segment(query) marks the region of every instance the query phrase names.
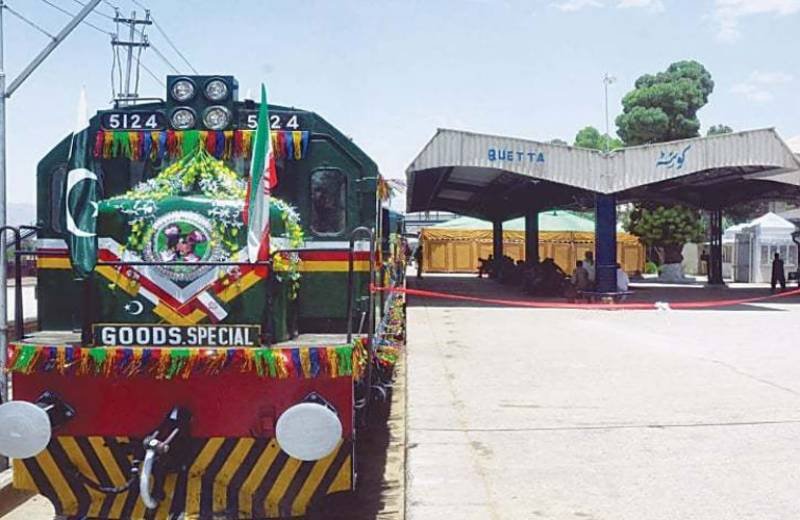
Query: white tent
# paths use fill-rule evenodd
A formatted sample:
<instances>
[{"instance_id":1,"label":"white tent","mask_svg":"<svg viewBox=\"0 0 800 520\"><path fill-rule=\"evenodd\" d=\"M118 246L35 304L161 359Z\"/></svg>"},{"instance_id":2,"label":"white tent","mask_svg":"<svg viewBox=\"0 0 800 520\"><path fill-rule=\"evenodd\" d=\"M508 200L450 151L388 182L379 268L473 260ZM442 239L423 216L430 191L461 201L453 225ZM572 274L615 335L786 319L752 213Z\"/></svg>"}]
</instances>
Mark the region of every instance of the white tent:
<instances>
[{"instance_id":1,"label":"white tent","mask_svg":"<svg viewBox=\"0 0 800 520\"><path fill-rule=\"evenodd\" d=\"M723 235L723 276L744 282L769 282L771 277L771 265L775 253L779 253L784 262L786 273L797 270L797 246L792 240L791 234L796 230L796 225L774 213L770 212L747 223L735 225L726 229Z\"/></svg>"}]
</instances>

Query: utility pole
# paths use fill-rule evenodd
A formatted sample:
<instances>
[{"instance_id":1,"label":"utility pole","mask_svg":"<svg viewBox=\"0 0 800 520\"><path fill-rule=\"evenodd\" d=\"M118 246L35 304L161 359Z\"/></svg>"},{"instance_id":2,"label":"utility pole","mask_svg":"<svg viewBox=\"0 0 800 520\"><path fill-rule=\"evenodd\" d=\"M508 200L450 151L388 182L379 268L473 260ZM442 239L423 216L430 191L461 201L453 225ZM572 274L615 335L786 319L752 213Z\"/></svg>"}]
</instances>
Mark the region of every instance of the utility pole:
<instances>
[{"instance_id":1,"label":"utility pole","mask_svg":"<svg viewBox=\"0 0 800 520\"><path fill-rule=\"evenodd\" d=\"M603 78L605 97L605 128L604 151L607 156L609 152L610 129L609 112L608 89L610 84L616 82L616 78L605 73Z\"/></svg>"},{"instance_id":2,"label":"utility pole","mask_svg":"<svg viewBox=\"0 0 800 520\"><path fill-rule=\"evenodd\" d=\"M6 78L3 59L3 25L2 12L5 7L5 0L0 0L0 230L7 225L6 213L6 101L67 36L77 27L102 0L89 0L85 5L40 52L6 88ZM0 401L4 402L8 401L8 381L6 372L8 332L7 303L7 267L5 230L0 235ZM8 463L5 458L0 457L0 470L7 468Z\"/></svg>"},{"instance_id":3,"label":"utility pole","mask_svg":"<svg viewBox=\"0 0 800 520\"><path fill-rule=\"evenodd\" d=\"M114 21L119 29L119 24L128 25L129 29L128 40L119 40L119 30L116 36L112 38L112 46L117 54L117 47L121 47L126 49L127 53L126 65L123 83L120 87L120 91L117 96L117 100L120 105L130 104L130 102L138 97L138 88L139 62L137 58L136 71L136 78L133 90L131 88L131 84L134 55L134 51L138 51L138 53L150 46L149 42L144 30L138 32L141 38L137 41L135 37L137 33L136 26L138 25L147 26L153 23L150 16L150 11L146 10L144 19L139 20L136 16L136 11L132 11L130 19L121 17L118 10L115 14Z\"/></svg>"}]
</instances>

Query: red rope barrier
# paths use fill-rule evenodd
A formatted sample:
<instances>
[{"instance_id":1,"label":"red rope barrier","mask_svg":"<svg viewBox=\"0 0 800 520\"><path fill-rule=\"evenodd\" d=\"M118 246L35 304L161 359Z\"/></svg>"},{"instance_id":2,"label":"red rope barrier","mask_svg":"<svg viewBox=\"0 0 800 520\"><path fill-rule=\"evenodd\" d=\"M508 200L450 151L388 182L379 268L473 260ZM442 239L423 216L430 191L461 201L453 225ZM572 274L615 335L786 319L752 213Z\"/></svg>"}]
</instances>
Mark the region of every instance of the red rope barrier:
<instances>
[{"instance_id":1,"label":"red rope barrier","mask_svg":"<svg viewBox=\"0 0 800 520\"><path fill-rule=\"evenodd\" d=\"M694 302L654 302L650 303L644 302L620 303L607 304L603 303L563 303L544 301L526 301L489 298L407 288L396 288L371 286L372 292L392 292L427 298L441 299L511 306L538 308L569 309L630 310L671 310L714 308L753 303L792 296L800 295L800 288L780 293L739 299L717 300Z\"/></svg>"}]
</instances>

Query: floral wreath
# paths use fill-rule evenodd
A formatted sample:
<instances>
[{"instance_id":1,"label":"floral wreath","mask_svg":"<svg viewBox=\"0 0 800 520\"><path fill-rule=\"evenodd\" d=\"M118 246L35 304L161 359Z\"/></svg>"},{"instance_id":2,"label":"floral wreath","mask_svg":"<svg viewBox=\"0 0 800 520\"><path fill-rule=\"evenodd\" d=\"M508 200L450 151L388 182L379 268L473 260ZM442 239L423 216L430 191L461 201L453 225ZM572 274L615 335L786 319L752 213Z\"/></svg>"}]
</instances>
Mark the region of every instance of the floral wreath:
<instances>
[{"instance_id":1,"label":"floral wreath","mask_svg":"<svg viewBox=\"0 0 800 520\"><path fill-rule=\"evenodd\" d=\"M125 208L117 206L120 212L128 216L130 232L124 248L141 254L155 232L153 225L159 201L171 197L199 193L212 200L212 208L207 212L212 224L211 246L220 245L228 259L238 252L238 238L244 227L242 214L246 192L246 182L222 161L213 157L203 147L199 147L168 167L156 177L141 183L126 193L107 200L113 205L123 200L133 200L133 206ZM271 198L270 204L279 209L290 248L299 248L305 241L298 213L293 207L281 199ZM285 276L290 282L290 298L295 299L298 293L300 276L299 266L300 260L297 254L286 253L274 255L274 269L278 280L282 282ZM271 253L278 250L277 244L271 240Z\"/></svg>"}]
</instances>

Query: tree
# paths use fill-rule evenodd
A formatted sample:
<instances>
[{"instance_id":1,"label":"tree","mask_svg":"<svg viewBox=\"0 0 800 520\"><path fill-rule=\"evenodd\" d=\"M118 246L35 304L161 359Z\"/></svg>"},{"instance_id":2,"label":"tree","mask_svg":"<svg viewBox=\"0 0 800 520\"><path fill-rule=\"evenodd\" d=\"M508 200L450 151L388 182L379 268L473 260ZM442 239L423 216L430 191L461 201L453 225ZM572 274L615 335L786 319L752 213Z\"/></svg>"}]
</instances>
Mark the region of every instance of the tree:
<instances>
[{"instance_id":1,"label":"tree","mask_svg":"<svg viewBox=\"0 0 800 520\"><path fill-rule=\"evenodd\" d=\"M699 136L700 123L697 117L697 111L705 105L714 87L714 83L709 72L697 61L681 61L671 64L666 70L655 75L645 74L636 81L634 89L622 99L623 111L616 119L619 134L626 146L668 141Z\"/></svg>"},{"instance_id":2,"label":"tree","mask_svg":"<svg viewBox=\"0 0 800 520\"><path fill-rule=\"evenodd\" d=\"M697 61L682 61L671 64L663 73L642 75L636 82L634 89L623 97L623 113L616 118L619 133L626 146L668 141L699 136L700 123L696 112L706 104L714 86L710 73ZM680 263L682 259L681 249L686 242L701 240L704 235L700 211L677 205L637 204L629 214L625 224L627 230L638 237L646 244L654 246L661 251L662 263Z\"/></svg>"},{"instance_id":3,"label":"tree","mask_svg":"<svg viewBox=\"0 0 800 520\"><path fill-rule=\"evenodd\" d=\"M733 129L729 126L722 124L717 125L712 125L707 131L707 136L719 135L723 134L732 133Z\"/></svg>"},{"instance_id":4,"label":"tree","mask_svg":"<svg viewBox=\"0 0 800 520\"><path fill-rule=\"evenodd\" d=\"M638 237L645 245L654 246L660 250L660 262L666 264L682 262L682 248L685 243L698 241L704 238L705 234L700 212L694 209L678 205L667 206L657 205L637 204L627 215L624 224L626 230Z\"/></svg>"},{"instance_id":5,"label":"tree","mask_svg":"<svg viewBox=\"0 0 800 520\"><path fill-rule=\"evenodd\" d=\"M606 142L609 150L613 150L622 148L623 144L621 140L617 138L608 136L607 134L602 134L595 128L591 126L587 126L579 131L576 135L574 145L578 147L593 149L602 151L606 149Z\"/></svg>"}]
</instances>

